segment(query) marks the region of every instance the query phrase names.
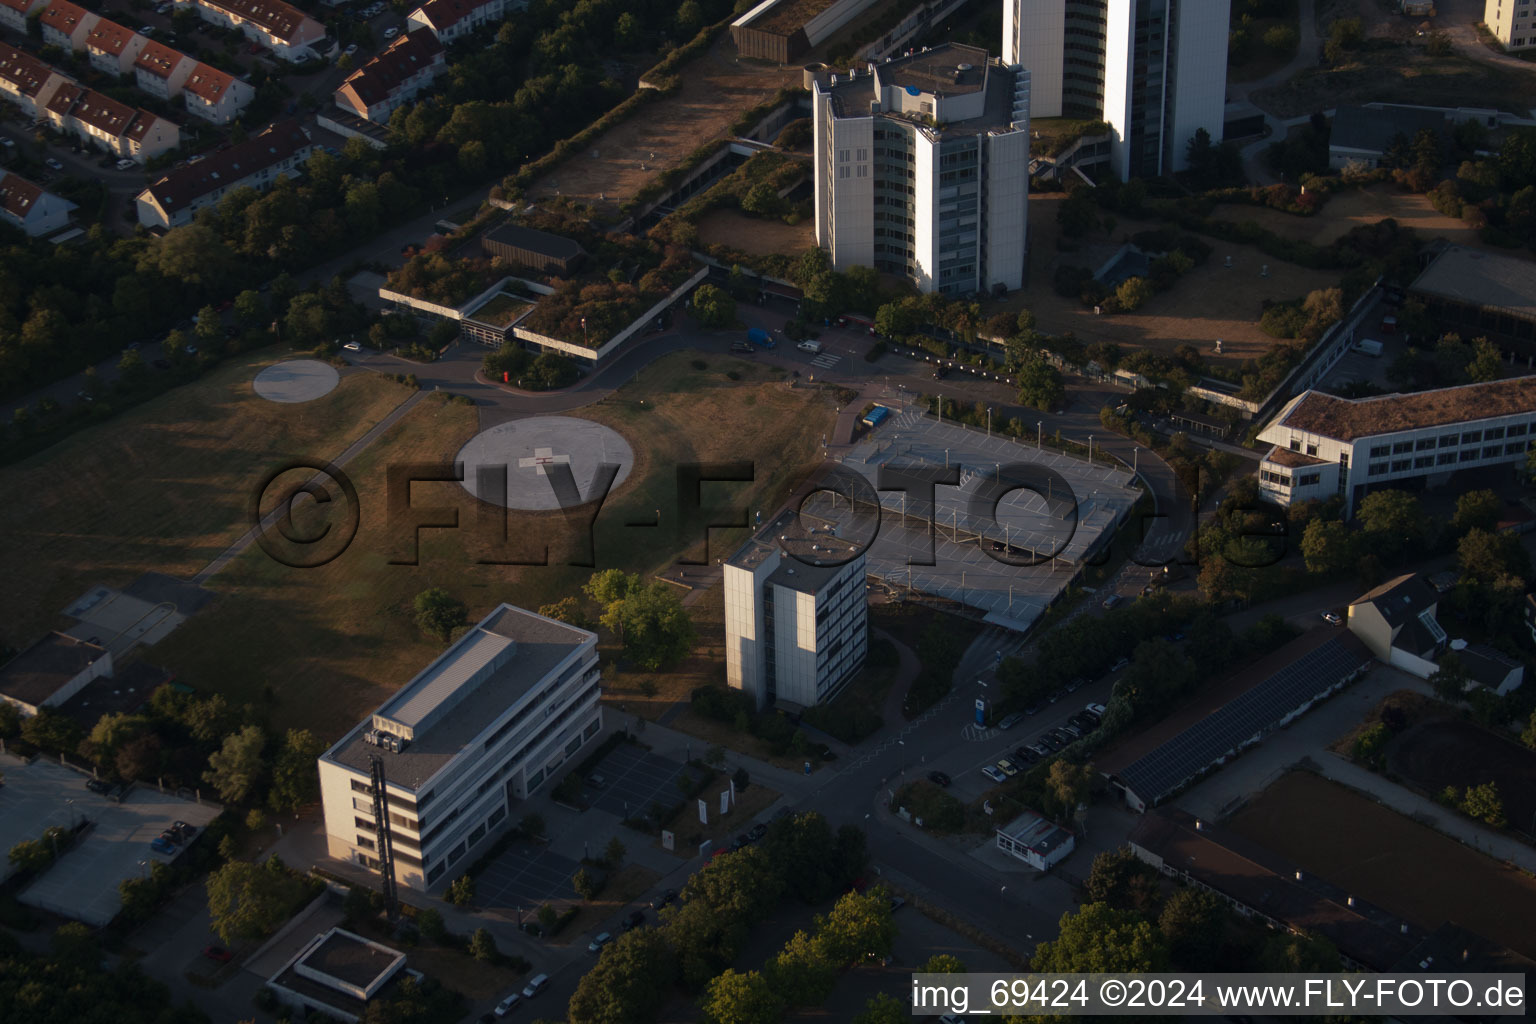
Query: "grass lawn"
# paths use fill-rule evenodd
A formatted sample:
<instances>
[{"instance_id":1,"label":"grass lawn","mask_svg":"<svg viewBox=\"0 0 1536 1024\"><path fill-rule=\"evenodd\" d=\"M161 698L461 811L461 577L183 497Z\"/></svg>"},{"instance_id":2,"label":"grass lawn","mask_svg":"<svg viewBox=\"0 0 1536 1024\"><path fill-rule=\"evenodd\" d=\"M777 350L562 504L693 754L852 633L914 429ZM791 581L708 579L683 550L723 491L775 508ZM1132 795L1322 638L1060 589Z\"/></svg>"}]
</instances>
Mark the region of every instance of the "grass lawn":
<instances>
[{"instance_id":1,"label":"grass lawn","mask_svg":"<svg viewBox=\"0 0 1536 1024\"><path fill-rule=\"evenodd\" d=\"M293 569L276 564L254 546L213 580L221 596L155 649L156 661L172 669L189 685L224 692L234 703L271 701L276 725L312 727L324 740L337 737L440 653L443 645L423 637L416 628L410 602L423 588L441 585L466 604L472 622L503 600L533 609L577 591L593 570L564 564L566 529L560 513L511 513L506 530L515 542L548 543L551 564L530 566L483 564L469 500L457 482L416 484L411 493L414 506L457 505L464 529L421 531L417 565L390 564L404 553L386 525L386 468L392 465L450 460L479 427L474 408L429 398L410 411L349 467L362 510L357 537L343 555L319 569ZM831 427L832 403L818 391L763 382L778 374L737 361L716 359L708 371L693 370L687 353L663 359L609 399L579 413L620 429L637 455L630 478L605 502L595 525L597 566L651 574L667 566L684 546L705 553L704 537L681 537L675 526L677 464L737 459L778 460L755 484L732 485L730 499L745 507L776 507L819 457L819 437ZM642 529L623 524L655 519L656 508L663 510L663 527ZM741 383L727 390L725 372L740 363ZM713 484L704 491L707 503L722 486Z\"/></svg>"},{"instance_id":2,"label":"grass lawn","mask_svg":"<svg viewBox=\"0 0 1536 1024\"><path fill-rule=\"evenodd\" d=\"M1395 185L1382 184L1332 194L1319 214L1303 216L1266 208L1238 204L1219 206L1212 218L1237 223L1250 221L1283 237L1326 246L1352 229L1392 218L1404 227L1413 229L1425 240L1443 238L1455 244L1520 258L1522 250L1501 249L1483 244L1478 231L1459 219L1448 217L1435 210L1426 196L1398 190Z\"/></svg>"},{"instance_id":3,"label":"grass lawn","mask_svg":"<svg viewBox=\"0 0 1536 1024\"><path fill-rule=\"evenodd\" d=\"M661 877L655 870L638 865L631 864L609 875L606 883L594 901L578 903L578 913L557 935L546 940L552 945L561 946L580 941L584 946L588 933L599 930L599 925L655 886Z\"/></svg>"},{"instance_id":4,"label":"grass lawn","mask_svg":"<svg viewBox=\"0 0 1536 1024\"><path fill-rule=\"evenodd\" d=\"M248 493L270 465L294 457L333 458L412 393L374 373L348 374L332 394L305 404L279 404L257 397L251 383L258 370L281 359L269 351L233 359L208 375L100 424L81 430L39 454L0 470L0 491L10 497L0 508L8 583L0 597L0 638L21 648L55 623L64 608L94 584L125 585L148 569L184 577L196 573L248 528L245 509Z\"/></svg>"}]
</instances>

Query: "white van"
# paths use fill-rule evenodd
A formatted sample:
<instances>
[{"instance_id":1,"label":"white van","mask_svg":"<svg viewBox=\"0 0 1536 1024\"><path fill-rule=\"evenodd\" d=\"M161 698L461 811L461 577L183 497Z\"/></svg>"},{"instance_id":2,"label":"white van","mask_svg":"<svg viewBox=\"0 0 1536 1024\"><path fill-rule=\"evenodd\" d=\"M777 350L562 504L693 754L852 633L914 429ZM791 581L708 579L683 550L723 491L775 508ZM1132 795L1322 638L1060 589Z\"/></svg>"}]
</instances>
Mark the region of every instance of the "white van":
<instances>
[{"instance_id":1,"label":"white van","mask_svg":"<svg viewBox=\"0 0 1536 1024\"><path fill-rule=\"evenodd\" d=\"M1382 354L1383 346L1381 342L1369 339L1362 339L1357 341L1353 347L1354 351L1374 357L1378 357Z\"/></svg>"},{"instance_id":2,"label":"white van","mask_svg":"<svg viewBox=\"0 0 1536 1024\"><path fill-rule=\"evenodd\" d=\"M797 347L799 350L811 353L818 353L822 350L819 342L814 340L806 340L799 343Z\"/></svg>"}]
</instances>

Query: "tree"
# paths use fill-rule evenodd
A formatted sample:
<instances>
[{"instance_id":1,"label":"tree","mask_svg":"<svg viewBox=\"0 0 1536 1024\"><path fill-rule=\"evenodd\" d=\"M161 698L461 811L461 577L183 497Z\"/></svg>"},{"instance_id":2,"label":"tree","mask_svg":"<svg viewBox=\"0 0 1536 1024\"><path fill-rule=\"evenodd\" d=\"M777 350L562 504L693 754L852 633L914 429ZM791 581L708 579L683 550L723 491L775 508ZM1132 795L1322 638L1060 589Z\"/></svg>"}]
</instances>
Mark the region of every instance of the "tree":
<instances>
[{"instance_id":1,"label":"tree","mask_svg":"<svg viewBox=\"0 0 1536 1024\"><path fill-rule=\"evenodd\" d=\"M575 872L572 878L573 887L583 900L590 902L594 900L600 889L597 878L583 866Z\"/></svg>"},{"instance_id":2,"label":"tree","mask_svg":"<svg viewBox=\"0 0 1536 1024\"><path fill-rule=\"evenodd\" d=\"M260 726L251 724L226 737L221 748L209 756L209 769L203 773L203 780L215 786L222 800L228 803L238 804L255 794L264 766L262 751L266 741Z\"/></svg>"},{"instance_id":3,"label":"tree","mask_svg":"<svg viewBox=\"0 0 1536 1024\"><path fill-rule=\"evenodd\" d=\"M1063 818L1070 817L1080 803L1086 802L1094 775L1091 765L1075 765L1059 759L1052 762L1049 769L1046 783L1048 791L1062 807Z\"/></svg>"},{"instance_id":4,"label":"tree","mask_svg":"<svg viewBox=\"0 0 1536 1024\"><path fill-rule=\"evenodd\" d=\"M1528 553L1515 534L1495 533L1479 528L1473 528L1457 543L1457 557L1462 579L1476 584L1495 585L1506 577L1517 577L1522 580L1530 574L1530 562Z\"/></svg>"},{"instance_id":5,"label":"tree","mask_svg":"<svg viewBox=\"0 0 1536 1024\"><path fill-rule=\"evenodd\" d=\"M268 319L268 311L262 293L253 289L247 289L240 292L234 300L233 310L237 319L246 326L258 326Z\"/></svg>"},{"instance_id":6,"label":"tree","mask_svg":"<svg viewBox=\"0 0 1536 1024\"><path fill-rule=\"evenodd\" d=\"M640 44L642 27L640 22L633 12L627 11L619 15L614 25L614 44L621 51L631 50Z\"/></svg>"},{"instance_id":7,"label":"tree","mask_svg":"<svg viewBox=\"0 0 1536 1024\"><path fill-rule=\"evenodd\" d=\"M798 931L768 964L766 971L775 989L790 1006L808 1006L821 1003L836 984L838 968L826 955L822 944L803 931Z\"/></svg>"},{"instance_id":8,"label":"tree","mask_svg":"<svg viewBox=\"0 0 1536 1024\"><path fill-rule=\"evenodd\" d=\"M307 729L290 730L286 734L282 749L274 762L272 783L269 795L269 804L274 811L297 811L299 807L316 799L318 792L317 759L327 746Z\"/></svg>"},{"instance_id":9,"label":"tree","mask_svg":"<svg viewBox=\"0 0 1536 1024\"><path fill-rule=\"evenodd\" d=\"M1452 523L1453 527L1460 533L1465 533L1473 529L1493 531L1496 527L1505 502L1492 490L1484 489L1463 493L1458 497Z\"/></svg>"},{"instance_id":10,"label":"tree","mask_svg":"<svg viewBox=\"0 0 1536 1024\"><path fill-rule=\"evenodd\" d=\"M1448 702L1455 703L1465 699L1466 689L1471 679L1459 656L1454 652L1448 652L1440 658L1435 672L1430 675L1428 681L1437 696Z\"/></svg>"},{"instance_id":11,"label":"tree","mask_svg":"<svg viewBox=\"0 0 1536 1024\"><path fill-rule=\"evenodd\" d=\"M1158 917L1158 926L1168 947L1172 961L1180 969L1190 971L1207 971L1217 969L1228 910L1222 902L1207 892L1185 886L1171 894Z\"/></svg>"},{"instance_id":12,"label":"tree","mask_svg":"<svg viewBox=\"0 0 1536 1024\"><path fill-rule=\"evenodd\" d=\"M1337 520L1312 519L1305 527L1301 543L1301 550L1308 571L1312 573L1332 573L1341 571L1349 565L1351 560L1350 536L1344 524Z\"/></svg>"},{"instance_id":13,"label":"tree","mask_svg":"<svg viewBox=\"0 0 1536 1024\"><path fill-rule=\"evenodd\" d=\"M477 961L489 963L498 961L500 954L493 937L487 928L482 927L473 931L468 944L468 952Z\"/></svg>"},{"instance_id":14,"label":"tree","mask_svg":"<svg viewBox=\"0 0 1536 1024\"><path fill-rule=\"evenodd\" d=\"M7 738L15 735L21 730L21 717L18 709L13 704L0 700L0 738Z\"/></svg>"},{"instance_id":15,"label":"tree","mask_svg":"<svg viewBox=\"0 0 1536 1024\"><path fill-rule=\"evenodd\" d=\"M1152 925L1133 912L1117 910L1103 903L1084 904L1074 913L1064 914L1060 921L1060 934L1057 939L1040 943L1031 962L1033 971L1060 973L1145 972L1165 970L1168 962L1168 952Z\"/></svg>"},{"instance_id":16,"label":"tree","mask_svg":"<svg viewBox=\"0 0 1536 1024\"><path fill-rule=\"evenodd\" d=\"M428 941L434 943L442 943L448 933L441 913L431 908L417 910L414 920L421 936Z\"/></svg>"},{"instance_id":17,"label":"tree","mask_svg":"<svg viewBox=\"0 0 1536 1024\"><path fill-rule=\"evenodd\" d=\"M933 954L919 969L919 973L967 973L967 966L956 957L950 954Z\"/></svg>"},{"instance_id":18,"label":"tree","mask_svg":"<svg viewBox=\"0 0 1536 1024\"><path fill-rule=\"evenodd\" d=\"M450 904L461 908L469 906L474 899L475 891L474 879L467 875L462 875L451 882L445 893L445 898Z\"/></svg>"},{"instance_id":19,"label":"tree","mask_svg":"<svg viewBox=\"0 0 1536 1024\"><path fill-rule=\"evenodd\" d=\"M723 329L734 325L736 317L736 304L734 299L725 291L713 285L703 284L696 289L693 296L693 314L701 325L708 328Z\"/></svg>"},{"instance_id":20,"label":"tree","mask_svg":"<svg viewBox=\"0 0 1536 1024\"><path fill-rule=\"evenodd\" d=\"M1121 311L1132 312L1139 308L1152 298L1155 293L1151 284L1144 277L1134 276L1121 282L1114 293L1116 301Z\"/></svg>"},{"instance_id":21,"label":"tree","mask_svg":"<svg viewBox=\"0 0 1536 1024\"><path fill-rule=\"evenodd\" d=\"M828 961L839 967L854 963L867 954L883 955L889 952L896 934L896 927L891 918L889 896L882 887L863 892L849 892L840 897L830 913L824 917L818 917L816 939Z\"/></svg>"},{"instance_id":22,"label":"tree","mask_svg":"<svg viewBox=\"0 0 1536 1024\"><path fill-rule=\"evenodd\" d=\"M1062 399L1064 392L1061 375L1054 365L1050 363L1042 350L1031 350L1022 359L1015 372L1019 390L1018 398L1021 403L1032 408L1048 411L1056 406Z\"/></svg>"},{"instance_id":23,"label":"tree","mask_svg":"<svg viewBox=\"0 0 1536 1024\"><path fill-rule=\"evenodd\" d=\"M1492 781L1473 787L1467 787L1461 803L1461 810L1468 815L1483 821L1487 824L1497 828L1503 827L1506 823L1502 802L1496 784Z\"/></svg>"},{"instance_id":24,"label":"tree","mask_svg":"<svg viewBox=\"0 0 1536 1024\"><path fill-rule=\"evenodd\" d=\"M1276 973L1331 973L1341 971L1341 962L1337 948L1325 938L1309 934L1277 934L1270 937L1261 949L1258 959L1260 971Z\"/></svg>"},{"instance_id":25,"label":"tree","mask_svg":"<svg viewBox=\"0 0 1536 1024\"><path fill-rule=\"evenodd\" d=\"M375 914L371 891L361 886L354 886L349 888L342 904L344 918L350 927L355 927L359 924L372 918Z\"/></svg>"},{"instance_id":26,"label":"tree","mask_svg":"<svg viewBox=\"0 0 1536 1024\"><path fill-rule=\"evenodd\" d=\"M205 305L198 312L194 328L194 333L198 340L206 346L217 343L223 336L223 331L218 310L212 305Z\"/></svg>"},{"instance_id":27,"label":"tree","mask_svg":"<svg viewBox=\"0 0 1536 1024\"><path fill-rule=\"evenodd\" d=\"M907 1024L911 1019L912 1011L909 1005L881 991L867 1002L866 1009L853 1018L853 1024Z\"/></svg>"},{"instance_id":28,"label":"tree","mask_svg":"<svg viewBox=\"0 0 1536 1024\"><path fill-rule=\"evenodd\" d=\"M617 869L622 863L627 851L622 841L616 835L606 844L604 855L604 861L610 869Z\"/></svg>"},{"instance_id":29,"label":"tree","mask_svg":"<svg viewBox=\"0 0 1536 1024\"><path fill-rule=\"evenodd\" d=\"M38 840L22 840L15 844L8 853L8 862L19 871L28 872L39 872L46 869L53 861L52 851L49 843Z\"/></svg>"},{"instance_id":30,"label":"tree","mask_svg":"<svg viewBox=\"0 0 1536 1024\"><path fill-rule=\"evenodd\" d=\"M672 990L676 973L674 954L662 929L635 929L621 935L606 949L596 965L582 977L569 1003L566 1018L570 1024L630 1024L635 1021L654 1020Z\"/></svg>"},{"instance_id":31,"label":"tree","mask_svg":"<svg viewBox=\"0 0 1536 1024\"><path fill-rule=\"evenodd\" d=\"M569 596L553 603L541 606L538 610L538 614L585 629L590 629L592 625L590 618L582 611L579 601L575 597Z\"/></svg>"},{"instance_id":32,"label":"tree","mask_svg":"<svg viewBox=\"0 0 1536 1024\"><path fill-rule=\"evenodd\" d=\"M417 624L423 633L445 643L450 640L454 631L468 623L467 611L464 604L452 596L443 588L433 587L418 593L414 600Z\"/></svg>"},{"instance_id":33,"label":"tree","mask_svg":"<svg viewBox=\"0 0 1536 1024\"><path fill-rule=\"evenodd\" d=\"M1522 743L1532 750L1536 750L1536 711L1533 711L1526 725L1521 732L1521 739Z\"/></svg>"},{"instance_id":34,"label":"tree","mask_svg":"<svg viewBox=\"0 0 1536 1024\"><path fill-rule=\"evenodd\" d=\"M267 822L265 814L258 808L252 808L247 814L245 818L245 826L248 831L254 832L259 831L264 828Z\"/></svg>"},{"instance_id":35,"label":"tree","mask_svg":"<svg viewBox=\"0 0 1536 1024\"><path fill-rule=\"evenodd\" d=\"M628 590L625 596L608 604L601 617L602 624L622 638L625 659L650 672L673 667L691 652L695 639L695 630L674 589L657 580L647 585L636 584Z\"/></svg>"},{"instance_id":36,"label":"tree","mask_svg":"<svg viewBox=\"0 0 1536 1024\"><path fill-rule=\"evenodd\" d=\"M1396 489L1385 489L1369 493L1360 504L1357 515L1362 527L1383 555L1392 555L1412 547L1422 540L1427 524L1417 497L1408 492Z\"/></svg>"},{"instance_id":37,"label":"tree","mask_svg":"<svg viewBox=\"0 0 1536 1024\"><path fill-rule=\"evenodd\" d=\"M641 586L640 577L632 573L627 574L617 569L610 569L593 574L582 590L597 603L606 607L622 600Z\"/></svg>"},{"instance_id":38,"label":"tree","mask_svg":"<svg viewBox=\"0 0 1536 1024\"><path fill-rule=\"evenodd\" d=\"M234 945L240 939L262 939L286 922L312 892L311 886L302 878L289 871L278 858L272 857L264 865L235 860L224 864L209 875L206 883L210 913L214 930L226 945Z\"/></svg>"},{"instance_id":39,"label":"tree","mask_svg":"<svg viewBox=\"0 0 1536 1024\"><path fill-rule=\"evenodd\" d=\"M840 886L827 853L834 845L833 833L827 820L819 813L808 811L787 816L770 824L768 832L760 846L785 882L787 888L805 902L816 903L833 895Z\"/></svg>"},{"instance_id":40,"label":"tree","mask_svg":"<svg viewBox=\"0 0 1536 1024\"><path fill-rule=\"evenodd\" d=\"M1158 874L1151 866L1137 858L1127 846L1118 850L1099 854L1092 862L1089 875L1084 886L1084 901L1090 903L1103 903L1116 909L1134 911L1144 914L1150 913L1158 901Z\"/></svg>"},{"instance_id":41,"label":"tree","mask_svg":"<svg viewBox=\"0 0 1536 1024\"><path fill-rule=\"evenodd\" d=\"M137 349L131 349L124 352L117 365L118 372L125 383L132 385L142 382L147 374L147 366Z\"/></svg>"},{"instance_id":42,"label":"tree","mask_svg":"<svg viewBox=\"0 0 1536 1024\"><path fill-rule=\"evenodd\" d=\"M1471 382L1486 382L1500 379L1504 374L1504 362L1499 348L1486 338L1476 338L1472 343L1473 358L1465 365L1464 372Z\"/></svg>"},{"instance_id":43,"label":"tree","mask_svg":"<svg viewBox=\"0 0 1536 1024\"><path fill-rule=\"evenodd\" d=\"M756 971L741 973L728 969L709 983L702 1006L706 1019L714 1024L779 1024L783 1010L778 994L763 975Z\"/></svg>"}]
</instances>

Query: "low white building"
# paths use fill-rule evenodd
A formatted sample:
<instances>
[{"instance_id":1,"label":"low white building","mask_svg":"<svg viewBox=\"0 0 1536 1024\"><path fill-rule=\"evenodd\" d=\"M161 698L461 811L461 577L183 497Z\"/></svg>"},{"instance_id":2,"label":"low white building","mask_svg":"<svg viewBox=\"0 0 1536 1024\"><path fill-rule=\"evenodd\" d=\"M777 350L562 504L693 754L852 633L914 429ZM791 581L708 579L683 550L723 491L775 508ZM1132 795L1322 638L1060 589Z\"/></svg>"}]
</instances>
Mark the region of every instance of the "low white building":
<instances>
[{"instance_id":1,"label":"low white building","mask_svg":"<svg viewBox=\"0 0 1536 1024\"><path fill-rule=\"evenodd\" d=\"M830 74L812 84L816 237L837 271L860 265L908 279L921 291L956 295L1021 288L1027 265L1027 210L1030 150L1029 115L1030 73L1021 66L992 61L984 49L949 43L844 74Z\"/></svg>"},{"instance_id":2,"label":"low white building","mask_svg":"<svg viewBox=\"0 0 1536 1024\"><path fill-rule=\"evenodd\" d=\"M177 168L159 178L138 195L136 202L139 224L149 228L169 229L190 223L198 210L215 205L226 195L237 189L249 187L263 192L282 176L298 176L314 148L308 133L293 119L269 127L259 134L229 148L210 154L203 160Z\"/></svg>"},{"instance_id":3,"label":"low white building","mask_svg":"<svg viewBox=\"0 0 1536 1024\"><path fill-rule=\"evenodd\" d=\"M1469 679L1466 689L1470 691L1481 687L1499 696L1505 696L1521 686L1523 682L1524 664L1485 644L1464 645L1459 649L1455 648L1463 641L1453 641L1451 647L1467 672Z\"/></svg>"},{"instance_id":4,"label":"low white building","mask_svg":"<svg viewBox=\"0 0 1536 1024\"><path fill-rule=\"evenodd\" d=\"M110 651L98 645L77 640L62 633L54 632L33 644L0 666L0 699L16 707L25 717L35 716L41 707L57 707L79 692L93 679L113 676L113 661Z\"/></svg>"},{"instance_id":5,"label":"low white building","mask_svg":"<svg viewBox=\"0 0 1536 1024\"><path fill-rule=\"evenodd\" d=\"M1483 22L1494 37L1506 50L1520 50L1536 46L1536 8L1530 0L1485 0L1485 6Z\"/></svg>"},{"instance_id":6,"label":"low white building","mask_svg":"<svg viewBox=\"0 0 1536 1024\"><path fill-rule=\"evenodd\" d=\"M405 975L421 980L423 974L407 967L405 954L341 928L334 928L309 940L265 985L283 1004L305 1015L315 1012L337 1020L356 1022L362 1018L370 1001L377 998L388 998L395 983Z\"/></svg>"},{"instance_id":7,"label":"low white building","mask_svg":"<svg viewBox=\"0 0 1536 1024\"><path fill-rule=\"evenodd\" d=\"M227 72L199 62L184 79L182 89L185 106L190 114L219 125L227 124L239 116L254 97L254 88Z\"/></svg>"},{"instance_id":8,"label":"low white building","mask_svg":"<svg viewBox=\"0 0 1536 1024\"><path fill-rule=\"evenodd\" d=\"M293 62L318 55L312 48L326 36L324 26L297 8L280 0L176 0L178 5L193 4L203 20L222 26L238 28L252 41L273 51L278 57Z\"/></svg>"},{"instance_id":9,"label":"low white building","mask_svg":"<svg viewBox=\"0 0 1536 1024\"><path fill-rule=\"evenodd\" d=\"M1342 494L1346 516L1351 516L1368 490L1411 483L1445 484L1456 470L1523 464L1536 430L1536 375L1511 379L1360 399L1346 399L1310 390L1288 402L1257 437L1273 446L1261 462L1259 481L1264 498L1282 506Z\"/></svg>"},{"instance_id":10,"label":"low white building","mask_svg":"<svg viewBox=\"0 0 1536 1024\"><path fill-rule=\"evenodd\" d=\"M600 678L595 634L504 603L474 626L398 692L318 759L329 856L378 870L388 855L399 884L422 890L443 884L508 827L513 806L559 774L561 766L601 731Z\"/></svg>"},{"instance_id":11,"label":"low white building","mask_svg":"<svg viewBox=\"0 0 1536 1024\"><path fill-rule=\"evenodd\" d=\"M1026 811L1008 824L997 829L996 840L999 849L1024 862L1039 871L1046 871L1062 860L1075 849L1075 837L1071 832L1058 826L1033 812Z\"/></svg>"},{"instance_id":12,"label":"low white building","mask_svg":"<svg viewBox=\"0 0 1536 1024\"><path fill-rule=\"evenodd\" d=\"M501 0L430 0L407 15L407 33L420 29L429 31L444 45L486 26L500 22L510 11L521 8L524 4Z\"/></svg>"},{"instance_id":13,"label":"low white building","mask_svg":"<svg viewBox=\"0 0 1536 1024\"><path fill-rule=\"evenodd\" d=\"M822 565L787 554L779 541L788 532L796 513L790 510L771 523L723 564L727 685L751 696L759 709L776 703L809 707L832 699L862 668L867 650L867 603L865 557L861 550L847 563Z\"/></svg>"},{"instance_id":14,"label":"low white building","mask_svg":"<svg viewBox=\"0 0 1536 1024\"><path fill-rule=\"evenodd\" d=\"M32 237L48 235L67 226L77 205L43 189L34 183L10 172L0 171L0 215Z\"/></svg>"},{"instance_id":15,"label":"low white building","mask_svg":"<svg viewBox=\"0 0 1536 1024\"><path fill-rule=\"evenodd\" d=\"M1350 632L1359 638L1377 659L1421 678L1427 678L1437 670L1436 662L1447 646L1447 636L1437 619L1438 595L1430 584L1419 574L1405 574L1389 581L1359 597L1348 606L1347 624Z\"/></svg>"}]
</instances>

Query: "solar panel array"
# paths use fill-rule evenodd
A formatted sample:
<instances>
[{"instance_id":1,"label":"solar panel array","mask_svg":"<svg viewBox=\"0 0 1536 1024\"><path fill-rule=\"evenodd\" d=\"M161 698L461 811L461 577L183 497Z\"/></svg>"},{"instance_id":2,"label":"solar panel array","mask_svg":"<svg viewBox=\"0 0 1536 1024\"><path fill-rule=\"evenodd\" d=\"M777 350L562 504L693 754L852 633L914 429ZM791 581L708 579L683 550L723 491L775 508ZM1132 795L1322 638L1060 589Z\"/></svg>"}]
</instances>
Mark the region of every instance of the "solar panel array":
<instances>
[{"instance_id":1,"label":"solar panel array","mask_svg":"<svg viewBox=\"0 0 1536 1024\"><path fill-rule=\"evenodd\" d=\"M1361 666L1365 659L1337 636L1302 656L1119 772L1120 781L1150 806L1220 758L1271 727L1287 715L1330 689Z\"/></svg>"}]
</instances>

